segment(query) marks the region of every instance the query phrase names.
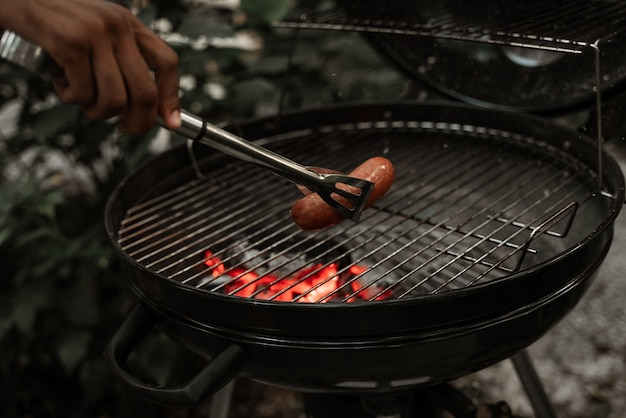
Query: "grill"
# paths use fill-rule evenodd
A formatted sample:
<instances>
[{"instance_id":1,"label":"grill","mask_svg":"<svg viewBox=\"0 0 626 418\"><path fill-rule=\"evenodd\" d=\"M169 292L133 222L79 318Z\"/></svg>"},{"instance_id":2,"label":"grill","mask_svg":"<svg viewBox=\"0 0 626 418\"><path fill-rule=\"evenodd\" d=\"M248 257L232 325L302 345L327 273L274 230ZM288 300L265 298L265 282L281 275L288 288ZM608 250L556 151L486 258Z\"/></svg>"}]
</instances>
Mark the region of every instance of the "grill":
<instances>
[{"instance_id":1,"label":"grill","mask_svg":"<svg viewBox=\"0 0 626 418\"><path fill-rule=\"evenodd\" d=\"M124 262L124 274L142 302L116 334L105 353L115 375L139 395L158 403L186 405L198 402L238 376L304 392L379 394L439 385L515 355L544 334L576 304L592 280L612 241L612 224L624 200L623 178L617 164L588 138L540 118L450 104L378 103L314 109L243 122L227 129L304 164L348 171L365 159L380 154L394 162L397 179L389 193L364 212L358 224L346 220L329 229L305 233L295 226L288 211L292 202L303 194L291 183L205 147L179 147L164 153L132 174L112 195L106 211L106 227ZM172 338L208 359L208 365L186 384L173 388L155 388L136 379L124 363L137 341L156 324Z\"/></svg>"},{"instance_id":2,"label":"grill","mask_svg":"<svg viewBox=\"0 0 626 418\"><path fill-rule=\"evenodd\" d=\"M112 195L107 211L107 229L124 262L126 278L141 301L104 352L114 374L139 395L158 403L187 405L197 403L240 376L309 394L352 395L375 417L396 414L413 401L434 394L455 417L474 417L477 410L448 391L446 383L510 357L538 415L555 416L524 349L543 335L581 299L612 242L612 224L624 200L623 176L614 160L603 152L602 101L621 91L626 73L622 29L626 21L625 3L606 1L544 2L402 2L343 2L342 7L275 23L278 27L362 32L377 51L414 77L451 97L497 111L447 103L381 103L308 110L239 123L227 128L297 162L349 172L366 159L380 154L395 165L396 180L390 192L365 212L358 223L345 222L317 232L299 230L290 217L289 206L303 195L298 187L263 170L195 145L170 151L136 172ZM187 383L176 387L156 388L135 378L125 363L137 340L156 324L173 339L206 358L209 364ZM512 110L546 115L576 110L595 105L597 141L538 117L502 112ZM461 74L481 74L481 82L469 83Z\"/></svg>"},{"instance_id":3,"label":"grill","mask_svg":"<svg viewBox=\"0 0 626 418\"><path fill-rule=\"evenodd\" d=\"M538 139L488 127L426 120L384 120L328 125L263 139L265 145L284 155L310 165L336 167L347 171L370 156L386 154L395 164L399 179L389 194L366 213L358 225L347 221L334 228L314 233L299 231L290 218L287 205L301 194L293 185L260 170L223 157L201 163L211 174L190 181L156 194L129 209L120 229L118 242L126 254L145 268L184 285L207 291L282 301L339 302L385 299L405 299L486 283L544 261L581 239L580 226L585 224L587 202L614 199L614 192L597 193L598 176L591 168L571 158L561 150ZM337 260L344 260L335 272L301 293L292 290ZM241 278L253 272L264 273L244 284ZM319 290L338 280L336 287L324 293ZM260 285L264 275L273 279ZM281 289L268 295L269 288ZM306 274L292 278L307 268ZM222 263L210 263L218 258Z\"/></svg>"}]
</instances>

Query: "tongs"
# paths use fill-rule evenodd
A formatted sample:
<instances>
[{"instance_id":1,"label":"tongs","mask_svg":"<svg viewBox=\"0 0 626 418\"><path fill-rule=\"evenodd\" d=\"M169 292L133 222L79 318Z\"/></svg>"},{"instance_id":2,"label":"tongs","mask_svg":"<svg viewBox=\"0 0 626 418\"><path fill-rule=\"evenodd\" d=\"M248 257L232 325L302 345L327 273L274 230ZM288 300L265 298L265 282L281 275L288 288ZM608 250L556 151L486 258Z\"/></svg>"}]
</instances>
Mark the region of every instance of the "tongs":
<instances>
[{"instance_id":1,"label":"tongs","mask_svg":"<svg viewBox=\"0 0 626 418\"><path fill-rule=\"evenodd\" d=\"M247 161L267 169L316 193L329 205L345 218L357 222L375 185L371 182L337 173L328 173L327 169L321 170L327 173L319 172L299 164L283 156L273 152L209 123L205 120L188 112L183 110L181 114L182 125L175 132L197 143L209 146L241 160ZM157 122L164 128L164 124L159 118Z\"/></svg>"},{"instance_id":2,"label":"tongs","mask_svg":"<svg viewBox=\"0 0 626 418\"><path fill-rule=\"evenodd\" d=\"M344 217L357 222L373 188L373 183L346 175L331 173L321 173L308 168L215 126L196 116L184 111L181 113L182 126L174 131L196 142L207 145L239 159L250 162L271 170L277 174L305 187L314 192ZM4 58L45 77L52 64L42 48L26 41L10 31L5 31L0 38L0 58ZM164 126L162 121L158 120L159 125Z\"/></svg>"}]
</instances>

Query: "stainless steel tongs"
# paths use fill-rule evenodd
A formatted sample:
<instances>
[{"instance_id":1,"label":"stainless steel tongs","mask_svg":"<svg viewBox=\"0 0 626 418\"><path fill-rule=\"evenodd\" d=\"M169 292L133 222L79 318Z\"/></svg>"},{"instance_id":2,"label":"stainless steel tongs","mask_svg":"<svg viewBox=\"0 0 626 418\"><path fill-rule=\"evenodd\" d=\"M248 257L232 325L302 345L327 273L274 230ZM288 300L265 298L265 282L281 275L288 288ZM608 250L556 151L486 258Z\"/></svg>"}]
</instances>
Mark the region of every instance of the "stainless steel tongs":
<instances>
[{"instance_id":1,"label":"stainless steel tongs","mask_svg":"<svg viewBox=\"0 0 626 418\"><path fill-rule=\"evenodd\" d=\"M368 181L341 174L328 174L317 172L209 123L197 116L182 110L181 114L182 124L175 132L189 139L216 149L234 157L257 165L270 170L281 176L301 185L318 194L323 200L344 217L356 222L359 218L373 189L374 184ZM159 119L159 125L165 126Z\"/></svg>"},{"instance_id":2,"label":"stainless steel tongs","mask_svg":"<svg viewBox=\"0 0 626 418\"><path fill-rule=\"evenodd\" d=\"M256 164L292 181L302 185L316 193L328 204L344 217L357 222L375 184L367 181L340 174L325 174L319 173L215 126L194 115L183 111L181 116L182 120L182 125L176 132L186 137L219 150L236 158ZM50 70L51 61L43 49L24 40L10 31L4 31L0 40L0 57L9 60L44 77ZM158 122L163 126L162 121Z\"/></svg>"}]
</instances>

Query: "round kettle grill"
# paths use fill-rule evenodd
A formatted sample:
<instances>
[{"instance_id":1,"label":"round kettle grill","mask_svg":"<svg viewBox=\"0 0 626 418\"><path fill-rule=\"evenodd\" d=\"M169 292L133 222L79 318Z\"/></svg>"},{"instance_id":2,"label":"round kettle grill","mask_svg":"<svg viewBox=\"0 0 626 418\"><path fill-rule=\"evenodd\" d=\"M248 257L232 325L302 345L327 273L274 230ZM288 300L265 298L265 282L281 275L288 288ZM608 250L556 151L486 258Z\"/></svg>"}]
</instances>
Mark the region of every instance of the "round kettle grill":
<instances>
[{"instance_id":1,"label":"round kettle grill","mask_svg":"<svg viewBox=\"0 0 626 418\"><path fill-rule=\"evenodd\" d=\"M126 278L142 303L115 336L105 352L115 374L138 394L155 402L180 405L197 403L239 375L305 392L367 393L389 392L445 382L508 358L539 338L578 302L607 252L612 239L612 225L624 199L623 177L615 161L605 154L600 168L594 141L539 118L448 104L383 103L302 111L242 123L230 129L277 152L315 166L326 166L348 171L368 156L385 155L396 166L397 180L389 194L364 213L359 224L346 221L330 229L312 233L300 231L291 220L288 206L302 194L293 184L203 147L192 150L198 171L193 169L188 148L180 147L162 154L128 177L111 196L106 213L106 227L124 263ZM187 384L173 388L157 388L139 380L124 364L140 336L157 324L175 340L208 358L208 366Z\"/></svg>"},{"instance_id":2,"label":"round kettle grill","mask_svg":"<svg viewBox=\"0 0 626 418\"><path fill-rule=\"evenodd\" d=\"M590 1L594 14L598 4L617 10L594 17L616 16L601 25L584 25L582 32L594 39L571 42L566 37L521 35L523 27L512 32L477 30L471 25L484 9L470 8L469 21L456 22L463 5L453 0L437 4L432 15L424 6L406 9L408 2L364 7L346 4L347 15L332 13L276 25L365 31L373 44L406 70L453 97L494 110L458 104L401 102L335 106L245 121L226 129L309 166L330 167L348 172L365 159L381 154L393 162L398 178L388 194L365 212L358 224L347 221L322 231L303 232L292 222L288 206L303 195L296 186L246 163L195 145L174 148L153 159L123 181L110 197L105 214L106 229L122 261L124 273L140 302L112 339L104 353L115 376L136 394L156 403L187 406L199 403L239 376L308 393L392 394L423 387L435 387L508 358L521 365L526 361L519 353L539 338L573 308L590 285L612 242L614 221L624 201L624 179L616 162L602 150L600 124L598 141L540 118L507 111L549 112L601 102L601 92L610 94L624 84L624 63L612 53L626 9L618 2ZM185 384L159 388L136 377L125 361L146 333L155 326L206 359L208 364ZM593 60L596 71L576 70L564 78L559 66L569 67L577 53L586 67ZM513 5L487 24L508 26L519 10ZM483 84L459 82L458 72L484 75ZM4 42L1 56L16 55L11 42ZM427 23L406 23L412 11ZM459 71L460 50L471 57ZM457 48L459 41L473 40L473 48ZM582 17L587 8L577 3L571 7Z\"/></svg>"},{"instance_id":3,"label":"round kettle grill","mask_svg":"<svg viewBox=\"0 0 626 418\"><path fill-rule=\"evenodd\" d=\"M295 186L239 161L200 147L179 147L162 154L129 176L112 195L106 211L106 227L122 261L126 277L140 302L104 351L114 374L140 396L157 403L186 406L201 402L238 376L311 394L393 394L423 388L433 388L511 357L538 414L553 416L523 350L542 336L575 306L591 283L612 242L613 223L624 201L623 175L614 160L602 150L601 100L621 91L626 74L623 54L617 53L626 10L619 2L570 2L565 10L559 1L510 4L506 2L342 2L342 8L275 23L279 27L361 31L375 48L414 78L472 106L446 103L383 103L327 107L241 122L227 129L307 165L349 171L367 158L381 154L395 163L397 179L389 194L364 213L360 223L344 222L325 231L301 232L287 213L292 202L302 196ZM158 388L136 377L125 362L143 335L154 326L207 359L207 366L182 385ZM597 106L598 141L543 119L509 111L552 115Z\"/></svg>"}]
</instances>

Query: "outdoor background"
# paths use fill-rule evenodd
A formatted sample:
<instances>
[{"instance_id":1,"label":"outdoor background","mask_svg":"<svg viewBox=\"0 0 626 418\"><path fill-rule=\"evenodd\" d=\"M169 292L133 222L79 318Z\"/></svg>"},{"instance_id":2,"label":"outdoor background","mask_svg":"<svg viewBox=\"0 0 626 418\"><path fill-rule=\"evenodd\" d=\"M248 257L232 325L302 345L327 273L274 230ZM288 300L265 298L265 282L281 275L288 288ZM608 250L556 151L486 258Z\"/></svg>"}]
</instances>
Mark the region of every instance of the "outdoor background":
<instances>
[{"instance_id":1,"label":"outdoor background","mask_svg":"<svg viewBox=\"0 0 626 418\"><path fill-rule=\"evenodd\" d=\"M183 141L158 128L139 138L117 135L113 122L88 122L76 106L59 105L49 85L36 76L5 63L0 63L0 389L0 417L188 417L195 411L159 407L146 403L123 391L109 374L101 352L136 301L119 272L117 259L103 228L104 205L113 188L147 158ZM332 1L301 1L275 0L154 1L124 2L179 52L181 66L181 94L183 107L216 123L341 102L398 99L424 100L435 96L406 78L378 56L357 33L274 29L269 22L303 10L332 8ZM617 224L618 236L610 254L621 261L603 267L596 283L582 303L567 320L530 350L563 418L616 418L625 416L626 309L622 301L626 290L622 276L626 270L619 255L625 245L626 223L621 216ZM187 353L155 330L131 359L132 365L156 382L168 382L199 364ZM509 364L503 363L465 380L458 385L481 384L486 397L510 401L518 415L528 417L532 413ZM244 410L241 416L280 417L278 412L265 404L265 409ZM608 144L611 151L626 162L626 154L620 137ZM294 399L285 396L279 405ZM297 417L297 406L290 416Z\"/></svg>"}]
</instances>

